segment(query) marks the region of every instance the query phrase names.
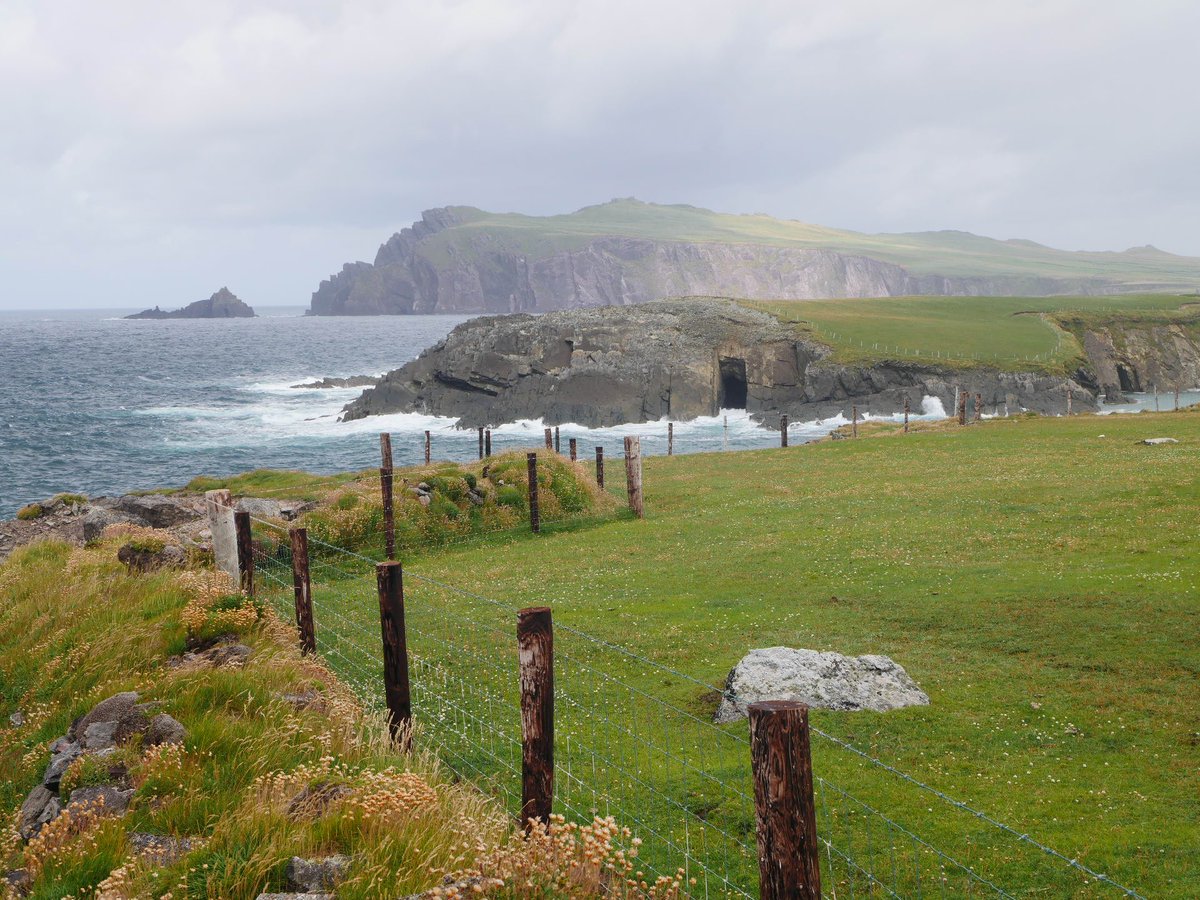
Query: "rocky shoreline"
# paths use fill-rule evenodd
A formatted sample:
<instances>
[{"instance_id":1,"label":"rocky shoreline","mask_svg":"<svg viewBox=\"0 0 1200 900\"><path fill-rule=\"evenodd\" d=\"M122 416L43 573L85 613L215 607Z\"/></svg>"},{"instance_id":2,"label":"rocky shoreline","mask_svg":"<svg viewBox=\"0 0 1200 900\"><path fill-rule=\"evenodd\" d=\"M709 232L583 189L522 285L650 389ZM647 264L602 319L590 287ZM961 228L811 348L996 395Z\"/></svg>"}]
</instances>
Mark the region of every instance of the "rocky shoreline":
<instances>
[{"instance_id":1,"label":"rocky shoreline","mask_svg":"<svg viewBox=\"0 0 1200 900\"><path fill-rule=\"evenodd\" d=\"M683 420L718 414L722 408L743 408L761 424L777 427L780 414L798 421L850 415L852 405L862 413L885 415L901 411L906 401L918 411L925 396L938 398L949 411L959 390L980 395L985 409L1030 410L1046 414L1065 413L1069 391L1076 411L1098 408L1106 388L1086 370L1068 376L978 368L957 370L945 365L896 360L867 365L846 365L831 361L831 351L771 316L726 300L689 298L637 305L475 319L456 327L447 338L401 368L391 372L343 410L344 422L393 412L418 412L455 418L466 428L534 418L599 427L669 418Z\"/></svg>"}]
</instances>

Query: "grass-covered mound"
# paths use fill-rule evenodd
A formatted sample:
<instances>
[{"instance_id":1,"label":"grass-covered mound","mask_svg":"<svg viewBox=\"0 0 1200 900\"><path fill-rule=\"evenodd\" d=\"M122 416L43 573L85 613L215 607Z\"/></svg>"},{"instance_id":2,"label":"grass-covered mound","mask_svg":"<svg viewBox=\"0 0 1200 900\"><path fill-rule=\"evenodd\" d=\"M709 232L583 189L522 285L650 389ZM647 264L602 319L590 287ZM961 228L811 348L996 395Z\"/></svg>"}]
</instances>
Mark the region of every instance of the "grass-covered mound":
<instances>
[{"instance_id":1,"label":"grass-covered mound","mask_svg":"<svg viewBox=\"0 0 1200 900\"><path fill-rule=\"evenodd\" d=\"M8 821L0 838L0 874L20 871L33 898L253 898L263 891L284 891L289 857L349 856L338 898L396 897L430 888L446 877L472 877L487 897L597 896L603 880L617 897L629 892L622 867L601 878L630 836L612 823L555 826L554 833L530 841L518 836L497 808L467 786L452 786L429 757L396 754L377 715L364 713L355 700L321 665L294 652L294 635L211 570L134 575L115 560L120 537L84 549L44 542L20 550L0 568L0 779L0 811ZM15 830L21 800L43 779L51 743L100 700L131 690L187 728L182 742L147 747L136 733L108 756L82 756L63 774L62 793L119 778L134 794L125 815L64 811L26 844ZM139 856L146 835L181 843L175 860ZM243 651L218 666L207 649L218 638ZM668 884L657 895L666 898L678 887Z\"/></svg>"}]
</instances>

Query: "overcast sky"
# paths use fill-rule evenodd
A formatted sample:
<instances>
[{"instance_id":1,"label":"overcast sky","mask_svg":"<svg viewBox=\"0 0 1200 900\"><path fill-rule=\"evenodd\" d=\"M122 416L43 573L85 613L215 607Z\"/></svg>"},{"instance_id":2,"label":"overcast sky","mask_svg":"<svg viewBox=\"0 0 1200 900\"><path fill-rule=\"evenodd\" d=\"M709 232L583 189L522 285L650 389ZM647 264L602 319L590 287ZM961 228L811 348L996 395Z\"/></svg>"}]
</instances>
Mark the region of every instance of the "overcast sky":
<instances>
[{"instance_id":1,"label":"overcast sky","mask_svg":"<svg viewBox=\"0 0 1200 900\"><path fill-rule=\"evenodd\" d=\"M1195 0L838 0L773 2L617 0L592 2L224 0L0 0L0 308L181 306L227 285L250 304L307 304L312 290L349 259L372 259L378 244L427 208L452 204L540 214L562 212L621 196L772 215L864 231L959 229L1077 249L1118 249L1149 243L1177 253L1200 255L1200 85L1195 62L1200 6Z\"/></svg>"}]
</instances>

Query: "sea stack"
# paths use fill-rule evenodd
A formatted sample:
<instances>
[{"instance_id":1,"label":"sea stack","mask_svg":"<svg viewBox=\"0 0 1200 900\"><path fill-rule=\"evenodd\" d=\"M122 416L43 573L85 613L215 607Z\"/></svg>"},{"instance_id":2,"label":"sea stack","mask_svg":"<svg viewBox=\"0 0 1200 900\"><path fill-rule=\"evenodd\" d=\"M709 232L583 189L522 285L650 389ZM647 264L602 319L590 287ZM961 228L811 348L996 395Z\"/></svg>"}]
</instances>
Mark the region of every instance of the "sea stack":
<instances>
[{"instance_id":1,"label":"sea stack","mask_svg":"<svg viewBox=\"0 0 1200 900\"><path fill-rule=\"evenodd\" d=\"M223 287L208 298L194 302L181 309L170 311L161 310L158 306L126 317L128 319L205 319L250 318L257 316L254 310L230 291L227 287Z\"/></svg>"}]
</instances>

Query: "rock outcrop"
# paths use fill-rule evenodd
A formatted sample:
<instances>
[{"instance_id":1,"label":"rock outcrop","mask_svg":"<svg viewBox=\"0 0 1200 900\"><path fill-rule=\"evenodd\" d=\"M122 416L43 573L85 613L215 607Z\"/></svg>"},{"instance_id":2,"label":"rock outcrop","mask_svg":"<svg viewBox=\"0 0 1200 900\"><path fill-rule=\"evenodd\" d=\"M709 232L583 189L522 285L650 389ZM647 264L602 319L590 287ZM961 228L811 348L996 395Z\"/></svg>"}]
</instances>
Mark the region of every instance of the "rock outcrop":
<instances>
[{"instance_id":1,"label":"rock outcrop","mask_svg":"<svg viewBox=\"0 0 1200 900\"><path fill-rule=\"evenodd\" d=\"M1125 393L1192 387L1200 383L1200 324L1183 322L1152 324L1116 321L1109 325L1072 328L1084 349L1099 392L1115 401Z\"/></svg>"},{"instance_id":2,"label":"rock outcrop","mask_svg":"<svg viewBox=\"0 0 1200 900\"><path fill-rule=\"evenodd\" d=\"M929 698L897 663L885 656L871 655L848 657L838 653L780 647L751 650L729 674L722 702L714 717L714 722L723 723L746 717L750 703L767 700L796 700L813 707L844 711L869 710L883 712L914 705L928 705Z\"/></svg>"},{"instance_id":3,"label":"rock outcrop","mask_svg":"<svg viewBox=\"0 0 1200 900\"><path fill-rule=\"evenodd\" d=\"M227 289L223 287L207 299L194 302L183 308L171 311L165 311L157 307L124 317L128 319L208 319L249 318L257 316L254 310Z\"/></svg>"},{"instance_id":4,"label":"rock outcrop","mask_svg":"<svg viewBox=\"0 0 1200 900\"><path fill-rule=\"evenodd\" d=\"M390 374L344 409L345 421L390 412L420 412L457 418L464 428L535 418L599 427L671 417L680 420L717 414L721 408L743 408L766 425L777 425L780 413L799 421L849 414L852 402L863 412L888 414L902 410L905 399L917 410L924 396L938 397L951 410L956 388L981 394L985 408L1023 408L1049 413L1065 411L1067 390L1073 390L1076 410L1095 404L1095 391L1071 378L977 368L960 373L934 364L900 361L853 367L829 361L829 348L803 338L776 318L728 301L693 298L619 307L476 319L457 326L447 338Z\"/></svg>"}]
</instances>

